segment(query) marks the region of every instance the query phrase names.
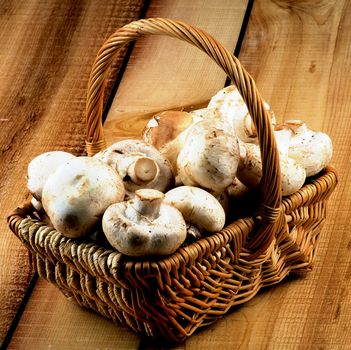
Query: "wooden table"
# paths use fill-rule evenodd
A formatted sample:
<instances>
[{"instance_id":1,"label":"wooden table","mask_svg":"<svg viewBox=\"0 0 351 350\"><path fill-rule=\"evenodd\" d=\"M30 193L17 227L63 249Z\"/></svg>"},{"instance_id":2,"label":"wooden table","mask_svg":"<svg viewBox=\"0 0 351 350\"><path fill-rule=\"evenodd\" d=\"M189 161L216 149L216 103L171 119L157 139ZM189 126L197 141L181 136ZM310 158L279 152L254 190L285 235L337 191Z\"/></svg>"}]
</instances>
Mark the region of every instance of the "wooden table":
<instances>
[{"instance_id":1,"label":"wooden table","mask_svg":"<svg viewBox=\"0 0 351 350\"><path fill-rule=\"evenodd\" d=\"M29 198L25 186L26 165L33 156L48 150L61 149L81 155L84 151L84 107L87 81L95 55L105 39L116 29L131 20L143 17L165 17L180 19L206 30L236 54L255 80L262 94L271 105L280 121L293 118L305 119L313 128L328 132L334 141L334 164L338 170L340 182L329 203L328 218L321 237L313 271L304 278L291 280L263 291L251 301L235 310L212 326L194 335L175 349L351 349L351 236L349 226L351 210L350 170L351 130L351 20L351 2L347 0L331 1L247 0L166 0L119 0L87 1L31 0L31 1L0 1L0 165L1 236L0 248L0 342L11 349L159 349L167 345L156 344L71 303L54 287L45 281L36 279L28 265L27 251L8 229L5 219L10 211ZM160 110L201 105L225 84L226 77L208 58L188 45L161 37L139 40L132 50L123 51L116 63L109 84L110 98L107 102L105 130L109 144L118 137L137 137L148 118Z\"/></svg>"}]
</instances>

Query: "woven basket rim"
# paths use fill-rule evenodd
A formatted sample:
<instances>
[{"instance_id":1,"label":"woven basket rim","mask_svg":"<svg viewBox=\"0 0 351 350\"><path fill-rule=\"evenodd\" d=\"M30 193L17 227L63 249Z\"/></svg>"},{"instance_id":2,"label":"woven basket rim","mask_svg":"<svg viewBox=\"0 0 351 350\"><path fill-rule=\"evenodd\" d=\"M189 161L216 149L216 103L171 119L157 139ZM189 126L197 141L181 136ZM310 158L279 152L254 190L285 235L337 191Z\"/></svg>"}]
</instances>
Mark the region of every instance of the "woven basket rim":
<instances>
[{"instance_id":1,"label":"woven basket rim","mask_svg":"<svg viewBox=\"0 0 351 350\"><path fill-rule=\"evenodd\" d=\"M67 238L43 221L29 201L8 216L8 226L28 249L42 274L62 290L70 294L72 285L63 279L72 279L68 272L79 275L80 289L71 293L82 294L76 301L114 319L113 308L123 309L127 324L136 331L153 335L153 328L160 320L161 310L155 315L152 295L160 292L153 289L155 281L158 288L166 293L175 293L171 286L186 292L187 284L201 287L201 281L196 278L197 263L201 262L203 269L215 267L211 273L226 283L231 279L240 284L242 294L235 300L236 304L248 301L255 295L262 285L278 283L292 269L303 269L308 266L313 255L313 248L308 247L307 252L299 250L298 244L289 236L288 225L300 216L300 205L304 223L310 221L307 225L311 232L307 237L312 247L318 235L318 225L325 221L325 203L337 185L337 174L334 166L329 166L315 177L309 178L303 187L292 195L281 198L279 157L272 127L261 97L252 78L245 70L237 59L208 34L183 22L159 18L134 21L118 30L102 45L93 66L88 87L86 117L87 130L86 143L88 155L92 155L106 147L102 127L102 109L105 80L115 54L122 46L142 36L163 34L186 41L202 50L221 67L235 84L247 105L257 131L263 166L261 186L262 202L258 211L251 216L240 218L226 225L221 231L211 234L180 248L173 254L163 257L132 258L92 241L88 237L81 239ZM190 321L190 325L183 328L176 320L177 313L168 315L170 320L161 330L163 335L173 340L182 340L193 333L207 313L211 315L204 325L214 322L215 317L221 317L233 305L234 299L229 298L224 310L208 310L208 306ZM98 292L98 279L131 293L136 293L128 306L123 299L121 307L113 293L112 297L98 295L102 304L101 308L95 303ZM288 262L279 261L272 258L272 264L277 263L267 274L264 270L270 252L274 252L278 244L284 245ZM145 292L146 296L144 302L137 299ZM141 322L131 320L131 316L142 318ZM198 307L192 304L187 306L197 312ZM237 286L224 292L233 296L233 288ZM81 296L87 293L86 304ZM96 280L87 286L89 278ZM260 282L259 273L265 274ZM249 266L254 266L252 274ZM207 294L213 294L211 289Z\"/></svg>"},{"instance_id":2,"label":"woven basket rim","mask_svg":"<svg viewBox=\"0 0 351 350\"><path fill-rule=\"evenodd\" d=\"M76 239L68 238L41 220L37 215L36 211L28 201L23 206L19 207L12 213L8 216L8 222L11 229L17 236L22 224L28 220L34 222L46 229L53 236L57 246L61 246L61 250L66 251L70 251L73 247L91 251L91 254L101 254L106 255L105 259L111 261L110 266L111 269L109 273L112 275L116 274L116 262L118 268L133 269L136 264L148 264L148 268L157 270L161 268L166 269L172 266L172 269L179 269L181 260L186 266L193 260L203 257L222 246L218 239L223 239L229 243L234 239L232 233L228 233L228 228L242 225L252 230L256 224L257 220L252 217L240 218L226 225L221 231L211 234L180 248L172 255L161 257L161 256L136 258L125 256L112 248L104 247L88 239L90 238ZM328 166L319 177L313 178L310 183L305 184L300 190L289 196L283 197L281 208L284 212L285 216L303 204L307 206L312 199L316 200L316 196L328 198L337 183L337 174L334 166ZM333 188L326 186L324 191L320 191L319 184L327 181L333 184ZM243 244L238 250L245 253L250 257L250 252ZM255 258L259 261L262 257L259 256ZM207 247L202 246L205 243ZM192 255L195 251L196 255Z\"/></svg>"}]
</instances>

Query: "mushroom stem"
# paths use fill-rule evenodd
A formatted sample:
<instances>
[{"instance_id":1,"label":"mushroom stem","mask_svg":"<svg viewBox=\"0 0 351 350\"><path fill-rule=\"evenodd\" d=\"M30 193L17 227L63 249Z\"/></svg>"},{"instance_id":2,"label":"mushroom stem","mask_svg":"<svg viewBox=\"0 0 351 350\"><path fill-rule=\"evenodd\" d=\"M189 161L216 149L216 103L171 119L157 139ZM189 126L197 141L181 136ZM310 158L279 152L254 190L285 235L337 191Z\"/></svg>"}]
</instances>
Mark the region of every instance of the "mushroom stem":
<instances>
[{"instance_id":1,"label":"mushroom stem","mask_svg":"<svg viewBox=\"0 0 351 350\"><path fill-rule=\"evenodd\" d=\"M132 180L133 182L138 184L152 181L157 175L158 171L158 167L156 162L152 159L148 157L140 157L136 159L136 161L131 164L128 169L128 174Z\"/></svg>"},{"instance_id":2,"label":"mushroom stem","mask_svg":"<svg viewBox=\"0 0 351 350\"><path fill-rule=\"evenodd\" d=\"M136 191L133 199L112 205L105 211L102 221L102 228L110 244L117 249L120 253L131 256L166 255L171 254L177 250L185 240L187 232L185 222L181 212L174 207L161 202L164 195L162 192L150 189L141 189Z\"/></svg>"},{"instance_id":3,"label":"mushroom stem","mask_svg":"<svg viewBox=\"0 0 351 350\"><path fill-rule=\"evenodd\" d=\"M105 150L98 153L93 157L102 160L114 168L123 180L128 199L134 197L135 191L141 188L145 188L156 189L162 192L167 191L174 183L174 177L171 164L156 148L140 140L123 140L115 143Z\"/></svg>"},{"instance_id":4,"label":"mushroom stem","mask_svg":"<svg viewBox=\"0 0 351 350\"><path fill-rule=\"evenodd\" d=\"M159 215L160 206L164 198L164 194L158 190L148 189L140 189L135 192L135 196L130 205L126 210L126 214L130 219L135 217L141 215L148 218L152 220L156 219Z\"/></svg>"}]
</instances>

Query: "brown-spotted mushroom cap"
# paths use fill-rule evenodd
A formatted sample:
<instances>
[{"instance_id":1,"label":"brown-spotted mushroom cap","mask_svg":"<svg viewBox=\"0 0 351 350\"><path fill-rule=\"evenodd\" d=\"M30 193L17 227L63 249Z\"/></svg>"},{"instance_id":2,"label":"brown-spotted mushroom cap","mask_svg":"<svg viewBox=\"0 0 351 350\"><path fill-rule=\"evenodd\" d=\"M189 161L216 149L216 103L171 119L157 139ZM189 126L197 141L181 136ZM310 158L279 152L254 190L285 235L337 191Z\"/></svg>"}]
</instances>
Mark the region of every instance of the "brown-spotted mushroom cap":
<instances>
[{"instance_id":1,"label":"brown-spotted mushroom cap","mask_svg":"<svg viewBox=\"0 0 351 350\"><path fill-rule=\"evenodd\" d=\"M333 147L331 139L326 133L314 131L309 128L306 123L301 120L289 120L283 123L292 130L292 135L290 139L288 154L292 158L305 169L307 176L312 176L317 174L328 165L329 165L332 158L333 151Z\"/></svg>"},{"instance_id":2,"label":"brown-spotted mushroom cap","mask_svg":"<svg viewBox=\"0 0 351 350\"><path fill-rule=\"evenodd\" d=\"M241 141L251 143L257 143L257 132L254 125L246 105L238 90L233 84L217 92L211 99L208 105L207 109L216 109L224 120L230 121L236 135ZM275 116L268 103L264 100L264 106L270 115L272 124L275 124Z\"/></svg>"},{"instance_id":3,"label":"brown-spotted mushroom cap","mask_svg":"<svg viewBox=\"0 0 351 350\"><path fill-rule=\"evenodd\" d=\"M142 188L146 188L155 189L164 192L174 184L174 177L171 166L168 160L154 147L141 140L123 140L113 144L105 150L98 153L94 157L105 162L114 168L123 180L127 194L132 197L135 191Z\"/></svg>"},{"instance_id":4,"label":"brown-spotted mushroom cap","mask_svg":"<svg viewBox=\"0 0 351 350\"><path fill-rule=\"evenodd\" d=\"M215 193L221 193L231 184L235 177L240 157L240 152L237 137L227 129L227 123L217 118L205 119L197 123L190 128L187 137L179 154L177 159L178 173L181 181L184 185L201 187Z\"/></svg>"},{"instance_id":5,"label":"brown-spotted mushroom cap","mask_svg":"<svg viewBox=\"0 0 351 350\"><path fill-rule=\"evenodd\" d=\"M59 231L64 235L68 237L80 237L90 233L91 229L100 221L106 208L112 204L123 200L125 193L123 183L116 171L111 167L98 159L87 157L76 157L61 165L54 173L49 176L43 189L42 200L42 204L52 223L55 229Z\"/></svg>"},{"instance_id":6,"label":"brown-spotted mushroom cap","mask_svg":"<svg viewBox=\"0 0 351 350\"><path fill-rule=\"evenodd\" d=\"M260 150L258 145L247 143L242 145L247 151L241 153L246 155L240 159L237 174L238 179L245 185L250 188L254 188L258 186L261 180L262 174L262 163ZM303 167L294 160L283 153L279 153L280 157L281 181L281 185L282 195L285 196L289 195L297 191L303 186L306 179L306 173Z\"/></svg>"},{"instance_id":7,"label":"brown-spotted mushroom cap","mask_svg":"<svg viewBox=\"0 0 351 350\"><path fill-rule=\"evenodd\" d=\"M176 160L186 136L186 131L195 123L203 119L203 117L198 115L195 113L190 113L182 111L164 111L150 119L144 129L142 135L144 141L158 149L170 162L173 168L175 176L177 171Z\"/></svg>"},{"instance_id":8,"label":"brown-spotted mushroom cap","mask_svg":"<svg viewBox=\"0 0 351 350\"><path fill-rule=\"evenodd\" d=\"M135 197L127 201L111 205L104 214L102 222L103 230L108 241L113 247L123 254L130 256L138 256L169 255L176 251L185 240L187 232L186 225L183 217L179 210L174 207L167 204L163 203L164 194L159 191L151 189L140 189L135 192Z\"/></svg>"}]
</instances>

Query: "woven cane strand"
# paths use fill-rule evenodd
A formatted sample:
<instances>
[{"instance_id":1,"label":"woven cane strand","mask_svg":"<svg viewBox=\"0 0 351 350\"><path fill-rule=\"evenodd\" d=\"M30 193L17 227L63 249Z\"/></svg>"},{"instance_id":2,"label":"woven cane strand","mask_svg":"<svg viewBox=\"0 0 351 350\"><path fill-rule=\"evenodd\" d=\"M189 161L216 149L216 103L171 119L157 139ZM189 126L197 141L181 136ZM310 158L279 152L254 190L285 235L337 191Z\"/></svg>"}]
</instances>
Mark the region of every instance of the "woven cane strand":
<instances>
[{"instance_id":1,"label":"woven cane strand","mask_svg":"<svg viewBox=\"0 0 351 350\"><path fill-rule=\"evenodd\" d=\"M98 54L92 69L88 88L86 114L87 134L86 141L88 154L92 155L105 147L101 117L106 77L117 51L124 45L145 35L167 35L187 42L199 48L212 58L227 74L237 87L247 105L257 130L263 165L263 176L261 184L261 201L257 213L252 217L241 218L230 223L221 231L182 247L169 257L137 259L130 258L94 242L67 238L45 223L29 202L16 210L8 217L9 227L29 250L31 264L41 277L56 285L67 297L76 301L79 305L89 308L114 321L123 323L139 333L175 341L183 341L198 329L214 322L228 312L233 306L241 304L253 298L261 288L278 283L290 273L304 274L311 269L319 235L326 218L326 204L337 183L337 176L334 168L330 166L295 193L282 199L280 192L280 168L274 136L260 96L253 80L240 64L238 60L209 35L182 22L158 18L133 22L118 30L105 42Z\"/></svg>"}]
</instances>

